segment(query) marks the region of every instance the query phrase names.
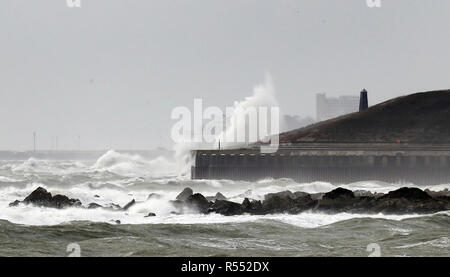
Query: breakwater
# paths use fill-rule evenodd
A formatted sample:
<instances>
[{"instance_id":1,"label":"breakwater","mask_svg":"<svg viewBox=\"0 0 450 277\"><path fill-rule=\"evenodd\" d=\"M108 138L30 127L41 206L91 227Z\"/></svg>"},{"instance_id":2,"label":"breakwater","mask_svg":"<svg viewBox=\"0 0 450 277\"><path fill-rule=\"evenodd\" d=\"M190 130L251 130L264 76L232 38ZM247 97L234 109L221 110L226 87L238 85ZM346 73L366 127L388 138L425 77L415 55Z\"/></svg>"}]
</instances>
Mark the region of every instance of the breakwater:
<instances>
[{"instance_id":1,"label":"breakwater","mask_svg":"<svg viewBox=\"0 0 450 277\"><path fill-rule=\"evenodd\" d=\"M281 145L276 153L266 154L261 153L258 148L219 150L199 150L191 151L195 161L191 169L191 179L224 179L252 181L269 177L276 178L290 178L299 182L323 181L337 183L346 183L367 180L376 180L388 182L408 182L431 185L435 184L450 183L450 145L404 144L372 143L342 143L338 144L322 143L306 143L295 145Z\"/></svg>"}]
</instances>

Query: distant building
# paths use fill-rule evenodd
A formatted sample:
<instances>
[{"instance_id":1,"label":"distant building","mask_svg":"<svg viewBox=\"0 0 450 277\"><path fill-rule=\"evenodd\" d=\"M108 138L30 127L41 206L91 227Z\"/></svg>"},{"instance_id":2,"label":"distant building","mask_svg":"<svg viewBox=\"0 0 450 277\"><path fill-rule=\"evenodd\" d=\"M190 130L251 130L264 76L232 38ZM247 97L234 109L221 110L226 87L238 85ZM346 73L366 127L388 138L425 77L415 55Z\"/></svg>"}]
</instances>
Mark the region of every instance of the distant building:
<instances>
[{"instance_id":1,"label":"distant building","mask_svg":"<svg viewBox=\"0 0 450 277\"><path fill-rule=\"evenodd\" d=\"M360 94L360 101L359 110L360 112L365 110L368 109L368 98L367 91L364 89L363 89Z\"/></svg>"},{"instance_id":2,"label":"distant building","mask_svg":"<svg viewBox=\"0 0 450 277\"><path fill-rule=\"evenodd\" d=\"M326 94L322 93L316 94L316 101L317 121L321 121L337 117L342 115L351 113L359 111L360 101L360 97L356 96L348 96L330 97L326 97Z\"/></svg>"}]
</instances>

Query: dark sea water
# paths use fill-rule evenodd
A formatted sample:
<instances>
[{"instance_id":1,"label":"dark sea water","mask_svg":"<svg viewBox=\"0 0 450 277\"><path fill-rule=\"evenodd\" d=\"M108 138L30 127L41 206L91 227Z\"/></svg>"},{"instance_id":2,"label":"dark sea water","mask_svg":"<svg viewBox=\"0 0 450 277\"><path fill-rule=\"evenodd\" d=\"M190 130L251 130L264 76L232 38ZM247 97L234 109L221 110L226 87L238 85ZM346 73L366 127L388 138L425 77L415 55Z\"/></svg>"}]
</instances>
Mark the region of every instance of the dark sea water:
<instances>
[{"instance_id":1,"label":"dark sea water","mask_svg":"<svg viewBox=\"0 0 450 277\"><path fill-rule=\"evenodd\" d=\"M261 199L266 193L286 190L312 192L325 192L340 186L353 190L360 189L382 192L386 192L405 185L426 188L418 184L393 184L370 181L347 184L334 184L319 182L301 184L288 179L268 179L255 182L220 180L202 180L194 181L171 174L175 165L164 158L150 160L111 151L95 162L29 160L0 162L0 256L66 256L70 255L91 256L370 256L450 256L450 212L421 216L417 215L391 216L384 215L338 214L333 215L308 212L297 215L278 214L263 216L244 215L228 217L214 214L202 215L190 210L180 215L170 214L174 209L170 203L183 188L188 187L205 195L212 195L220 191L233 201L240 202L246 197ZM81 200L84 205L93 202L101 204L116 203L123 206L134 198L138 203L127 211L113 211L102 209L89 210L80 208L72 208L60 210L22 205L18 207L8 207L9 203L17 199L21 200L40 185L53 193L60 193ZM427 187L435 191L450 188L449 184ZM146 199L151 192L161 195L161 199ZM150 212L156 213L157 217L144 217Z\"/></svg>"}]
</instances>

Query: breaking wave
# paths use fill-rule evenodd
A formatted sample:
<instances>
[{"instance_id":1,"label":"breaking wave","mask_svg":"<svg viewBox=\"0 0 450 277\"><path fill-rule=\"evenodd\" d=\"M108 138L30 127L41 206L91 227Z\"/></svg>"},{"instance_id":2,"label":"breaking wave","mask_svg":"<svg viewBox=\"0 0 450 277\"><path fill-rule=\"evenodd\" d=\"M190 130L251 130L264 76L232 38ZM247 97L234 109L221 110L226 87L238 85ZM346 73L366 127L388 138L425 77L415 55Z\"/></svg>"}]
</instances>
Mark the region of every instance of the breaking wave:
<instances>
[{"instance_id":1,"label":"breaking wave","mask_svg":"<svg viewBox=\"0 0 450 277\"><path fill-rule=\"evenodd\" d=\"M151 160L146 160L141 157L142 156L119 153L113 150L110 150L98 159L91 169L102 171L108 171L123 176L158 176L171 175L175 174L175 163L170 161L166 158L161 156Z\"/></svg>"}]
</instances>

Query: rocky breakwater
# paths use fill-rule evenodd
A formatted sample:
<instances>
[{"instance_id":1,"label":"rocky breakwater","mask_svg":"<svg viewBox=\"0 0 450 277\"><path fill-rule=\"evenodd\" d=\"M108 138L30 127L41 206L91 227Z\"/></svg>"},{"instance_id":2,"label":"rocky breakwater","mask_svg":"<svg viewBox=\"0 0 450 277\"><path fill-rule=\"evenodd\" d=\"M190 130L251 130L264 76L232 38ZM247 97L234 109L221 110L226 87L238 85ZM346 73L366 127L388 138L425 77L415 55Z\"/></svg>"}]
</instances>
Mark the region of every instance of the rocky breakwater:
<instances>
[{"instance_id":1,"label":"rocky breakwater","mask_svg":"<svg viewBox=\"0 0 450 277\"><path fill-rule=\"evenodd\" d=\"M333 213L339 213L343 212L352 213L375 214L379 213L388 214L429 214L443 211L450 210L450 199L448 191L434 192L427 192L417 188L411 188L405 187L384 194L380 193L372 193L368 191L351 191L340 187L326 193L310 194L303 192L296 192L286 191L275 193L265 195L264 200L257 200L246 198L242 203L238 203L224 199L222 194L217 194L220 198L210 197L206 197L199 193L193 193L192 189L187 188L172 202L177 210L175 213L182 213L183 209L195 210L202 214L216 213L228 216L246 214L260 215L281 213L298 214L307 211Z\"/></svg>"}]
</instances>

